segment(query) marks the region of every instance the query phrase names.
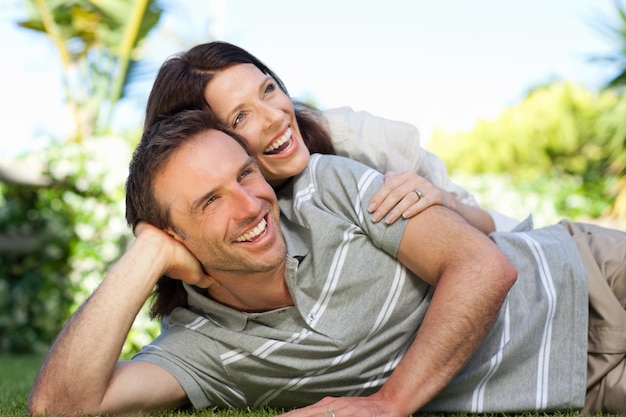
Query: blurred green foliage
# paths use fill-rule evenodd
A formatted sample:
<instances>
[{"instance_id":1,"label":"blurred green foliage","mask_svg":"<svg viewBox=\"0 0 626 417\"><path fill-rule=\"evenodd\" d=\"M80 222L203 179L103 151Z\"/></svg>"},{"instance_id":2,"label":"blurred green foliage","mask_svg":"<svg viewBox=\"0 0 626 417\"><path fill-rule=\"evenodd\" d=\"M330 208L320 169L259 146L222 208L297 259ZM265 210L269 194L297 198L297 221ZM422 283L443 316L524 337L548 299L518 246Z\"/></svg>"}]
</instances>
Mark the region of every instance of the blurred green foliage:
<instances>
[{"instance_id":1,"label":"blurred green foliage","mask_svg":"<svg viewBox=\"0 0 626 417\"><path fill-rule=\"evenodd\" d=\"M162 6L155 0L23 0L29 17L18 23L21 27L46 35L53 42L63 68L63 81L65 102L73 116L74 130L67 139L81 141L92 134L101 135L108 131L115 106L122 97L131 79L141 74L141 59L140 49L149 32L157 25L162 13Z\"/></svg>"},{"instance_id":2,"label":"blurred green foliage","mask_svg":"<svg viewBox=\"0 0 626 417\"><path fill-rule=\"evenodd\" d=\"M17 250L0 252L0 295L0 351L18 353L45 351L46 345L55 335L61 323L66 319L76 290L69 281L70 267L67 261L70 256L71 247L76 244L77 237L72 231L73 216L67 211L68 207L60 203L59 189L40 189L15 185L0 184L0 188L5 202L0 208L0 230L7 239L26 241L32 248L25 252Z\"/></svg>"},{"instance_id":3,"label":"blurred green foliage","mask_svg":"<svg viewBox=\"0 0 626 417\"><path fill-rule=\"evenodd\" d=\"M138 131L125 138L110 133L111 113L131 80L132 68L140 64L142 42L160 19L162 8L156 0L24 0L29 18L19 23L23 27L43 34L53 42L62 64L65 101L73 116L74 128L62 143L51 140L48 148L24 156L43 164L50 185L40 186L0 182L0 234L4 241L14 243L0 252L0 352L25 353L40 353L46 350L69 316L95 289L110 265L123 251L129 238L123 211L124 194L123 187L130 158L130 143L139 139ZM158 325L148 320L145 312L137 319L138 325L124 347L123 355L130 355L146 338L155 336Z\"/></svg>"},{"instance_id":4,"label":"blurred green foliage","mask_svg":"<svg viewBox=\"0 0 626 417\"><path fill-rule=\"evenodd\" d=\"M612 47L612 52L592 56L592 61L616 68L616 75L606 82L605 88L597 92L566 82L549 84L530 91L522 102L506 110L495 120L478 122L471 132L449 134L441 130L434 132L430 147L444 159L450 170L471 175L506 174L511 180L510 186L525 192L544 192L562 215L572 218L608 216L622 220L626 219L626 10L622 0L614 0L614 16L601 17L593 25Z\"/></svg>"},{"instance_id":5,"label":"blurred green foliage","mask_svg":"<svg viewBox=\"0 0 626 417\"><path fill-rule=\"evenodd\" d=\"M50 179L50 185L41 187L0 183L0 191L4 201L0 208L0 233L6 238L29 243L30 248L0 251L0 293L4 294L0 302L0 352L23 353L43 353L69 316L89 295L97 286L110 266L124 251L132 236L124 220L124 182L131 153L131 141L117 137L92 137L80 143L76 142L65 144L53 143L40 154L28 157L46 160L45 176ZM141 323L135 331L153 337L158 329L157 324L141 317ZM129 340L124 352L136 351L136 342Z\"/></svg>"},{"instance_id":6,"label":"blurred green foliage","mask_svg":"<svg viewBox=\"0 0 626 417\"><path fill-rule=\"evenodd\" d=\"M495 120L480 120L472 131L452 134L437 130L429 144L430 148L444 160L451 171L461 171L467 174L506 174L520 187L540 187L552 178L562 185L546 193L566 216L575 218L583 214L593 217L612 214L623 218L626 213L614 205L623 189L620 185L624 177L623 161L626 156L624 145L626 136L618 130L619 126L615 123L616 111L624 100L611 90L594 93L572 83L554 83L531 91L522 102L507 109ZM589 200L589 204L574 203L573 194Z\"/></svg>"},{"instance_id":7,"label":"blurred green foliage","mask_svg":"<svg viewBox=\"0 0 626 417\"><path fill-rule=\"evenodd\" d=\"M111 112L122 95L134 65L140 64L139 49L143 40L160 18L161 9L155 0L25 0L30 16L20 25L48 36L54 41L64 68L65 101L73 111L75 126L73 134L63 143L52 143L40 153L26 156L44 162L50 186L27 186L0 182L0 235L24 243L28 250L0 250L0 352L39 353L44 351L72 312L89 296L132 238L124 222L123 189L132 144L139 135L109 135ZM506 110L494 121L479 121L472 132L450 134L440 130L435 132L428 147L444 159L455 176L464 175L458 182L481 197L479 201L488 207L503 207L502 212L521 219L530 211L536 216L546 214L547 223L560 216L575 218L583 214L594 218L608 213L626 218L625 166L626 99L623 95L624 64L608 90L594 93L571 83L556 83L533 89L521 103ZM154 337L159 325L149 320L144 312L138 317L121 354L126 358ZM626 13L616 0L619 24L610 31L619 46L611 62L623 62L626 52Z\"/></svg>"}]
</instances>

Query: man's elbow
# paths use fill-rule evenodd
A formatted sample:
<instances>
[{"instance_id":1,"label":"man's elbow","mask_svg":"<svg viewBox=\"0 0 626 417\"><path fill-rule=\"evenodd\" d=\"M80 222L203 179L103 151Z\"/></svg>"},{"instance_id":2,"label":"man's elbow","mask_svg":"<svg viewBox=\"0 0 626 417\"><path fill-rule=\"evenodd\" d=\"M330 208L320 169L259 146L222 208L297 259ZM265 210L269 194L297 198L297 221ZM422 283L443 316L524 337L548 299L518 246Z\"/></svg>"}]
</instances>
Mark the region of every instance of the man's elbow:
<instances>
[{"instance_id":1,"label":"man's elbow","mask_svg":"<svg viewBox=\"0 0 626 417\"><path fill-rule=\"evenodd\" d=\"M500 277L498 286L501 291L503 297L507 297L506 296L517 280L518 276L518 272L517 269L508 258L501 253L498 253L497 257L499 258L497 264L499 268L500 272L498 275Z\"/></svg>"},{"instance_id":2,"label":"man's elbow","mask_svg":"<svg viewBox=\"0 0 626 417\"><path fill-rule=\"evenodd\" d=\"M32 416L50 416L69 415L73 413L60 409L58 402L55 404L54 398L47 398L43 395L32 391L28 399L28 405L27 403L28 413Z\"/></svg>"},{"instance_id":3,"label":"man's elbow","mask_svg":"<svg viewBox=\"0 0 626 417\"><path fill-rule=\"evenodd\" d=\"M28 413L32 416L61 416L84 415L93 415L98 413L89 412L82 404L70 404L59 396L53 395L47 395L33 389L29 396L27 405Z\"/></svg>"},{"instance_id":4,"label":"man's elbow","mask_svg":"<svg viewBox=\"0 0 626 417\"><path fill-rule=\"evenodd\" d=\"M37 390L33 389L30 394L28 398L27 409L28 407L28 413L33 416L59 415L63 414L54 409L55 407L53 399L47 398L43 395L38 392Z\"/></svg>"},{"instance_id":5,"label":"man's elbow","mask_svg":"<svg viewBox=\"0 0 626 417\"><path fill-rule=\"evenodd\" d=\"M65 413L61 413L53 409L52 404L47 404L38 400L29 400L28 405L28 411L29 415L34 416L47 416L62 415Z\"/></svg>"}]
</instances>

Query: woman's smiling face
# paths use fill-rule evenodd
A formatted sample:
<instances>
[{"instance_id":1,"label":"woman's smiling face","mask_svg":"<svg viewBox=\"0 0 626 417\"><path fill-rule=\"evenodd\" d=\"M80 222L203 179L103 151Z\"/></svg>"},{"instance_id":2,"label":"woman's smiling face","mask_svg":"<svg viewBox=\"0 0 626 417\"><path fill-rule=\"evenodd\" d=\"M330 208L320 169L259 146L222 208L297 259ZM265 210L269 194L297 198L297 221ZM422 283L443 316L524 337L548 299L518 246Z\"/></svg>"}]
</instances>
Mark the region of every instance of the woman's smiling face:
<instances>
[{"instance_id":1,"label":"woman's smiling face","mask_svg":"<svg viewBox=\"0 0 626 417\"><path fill-rule=\"evenodd\" d=\"M278 86L272 78L263 73L254 64L235 64L216 73L203 91L209 105L219 118L246 140L250 153L256 160L265 178L272 186L277 187L289 178L301 172L308 162L310 154L302 138L296 119L292 101Z\"/></svg>"}]
</instances>

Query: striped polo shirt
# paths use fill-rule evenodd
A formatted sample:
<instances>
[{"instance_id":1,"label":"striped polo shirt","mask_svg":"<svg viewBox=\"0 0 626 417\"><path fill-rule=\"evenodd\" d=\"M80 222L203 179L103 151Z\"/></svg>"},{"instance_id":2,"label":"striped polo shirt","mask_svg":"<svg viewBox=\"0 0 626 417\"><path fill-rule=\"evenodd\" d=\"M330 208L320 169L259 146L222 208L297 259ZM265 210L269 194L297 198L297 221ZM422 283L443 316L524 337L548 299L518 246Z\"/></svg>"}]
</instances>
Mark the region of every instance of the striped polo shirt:
<instances>
[{"instance_id":1,"label":"striped polo shirt","mask_svg":"<svg viewBox=\"0 0 626 417\"><path fill-rule=\"evenodd\" d=\"M244 313L216 303L187 285L189 308L177 308L165 322L161 335L133 359L157 363L177 378L195 409L213 406L294 408L311 404L326 396L369 395L381 387L411 344L428 307L433 289L405 268L394 258L407 222L398 221L392 225L372 222L365 208L384 180L381 174L354 161L337 156L313 155L306 169L279 192L281 223L288 247L286 280L295 306L263 313ZM450 385L429 404L425 410L482 412L567 409L582 407L585 389L587 326L587 289L582 263L570 261L578 255L572 241L561 225L545 229L493 234L493 238L519 269L519 277L507 298L494 327L472 359Z\"/></svg>"}]
</instances>

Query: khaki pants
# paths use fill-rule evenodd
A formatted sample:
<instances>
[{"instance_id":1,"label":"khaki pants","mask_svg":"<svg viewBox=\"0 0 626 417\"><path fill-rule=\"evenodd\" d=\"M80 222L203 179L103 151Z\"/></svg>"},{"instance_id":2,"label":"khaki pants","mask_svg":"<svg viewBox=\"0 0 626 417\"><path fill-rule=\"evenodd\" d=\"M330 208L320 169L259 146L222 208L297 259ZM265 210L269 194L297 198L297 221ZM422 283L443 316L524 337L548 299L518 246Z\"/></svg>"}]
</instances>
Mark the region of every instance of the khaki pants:
<instances>
[{"instance_id":1,"label":"khaki pants","mask_svg":"<svg viewBox=\"0 0 626 417\"><path fill-rule=\"evenodd\" d=\"M600 412L615 413L626 413L626 233L597 226L578 223L562 222L563 226L570 232L577 246L588 275L589 287L589 335L588 358L587 391L583 412L588 413Z\"/></svg>"}]
</instances>

